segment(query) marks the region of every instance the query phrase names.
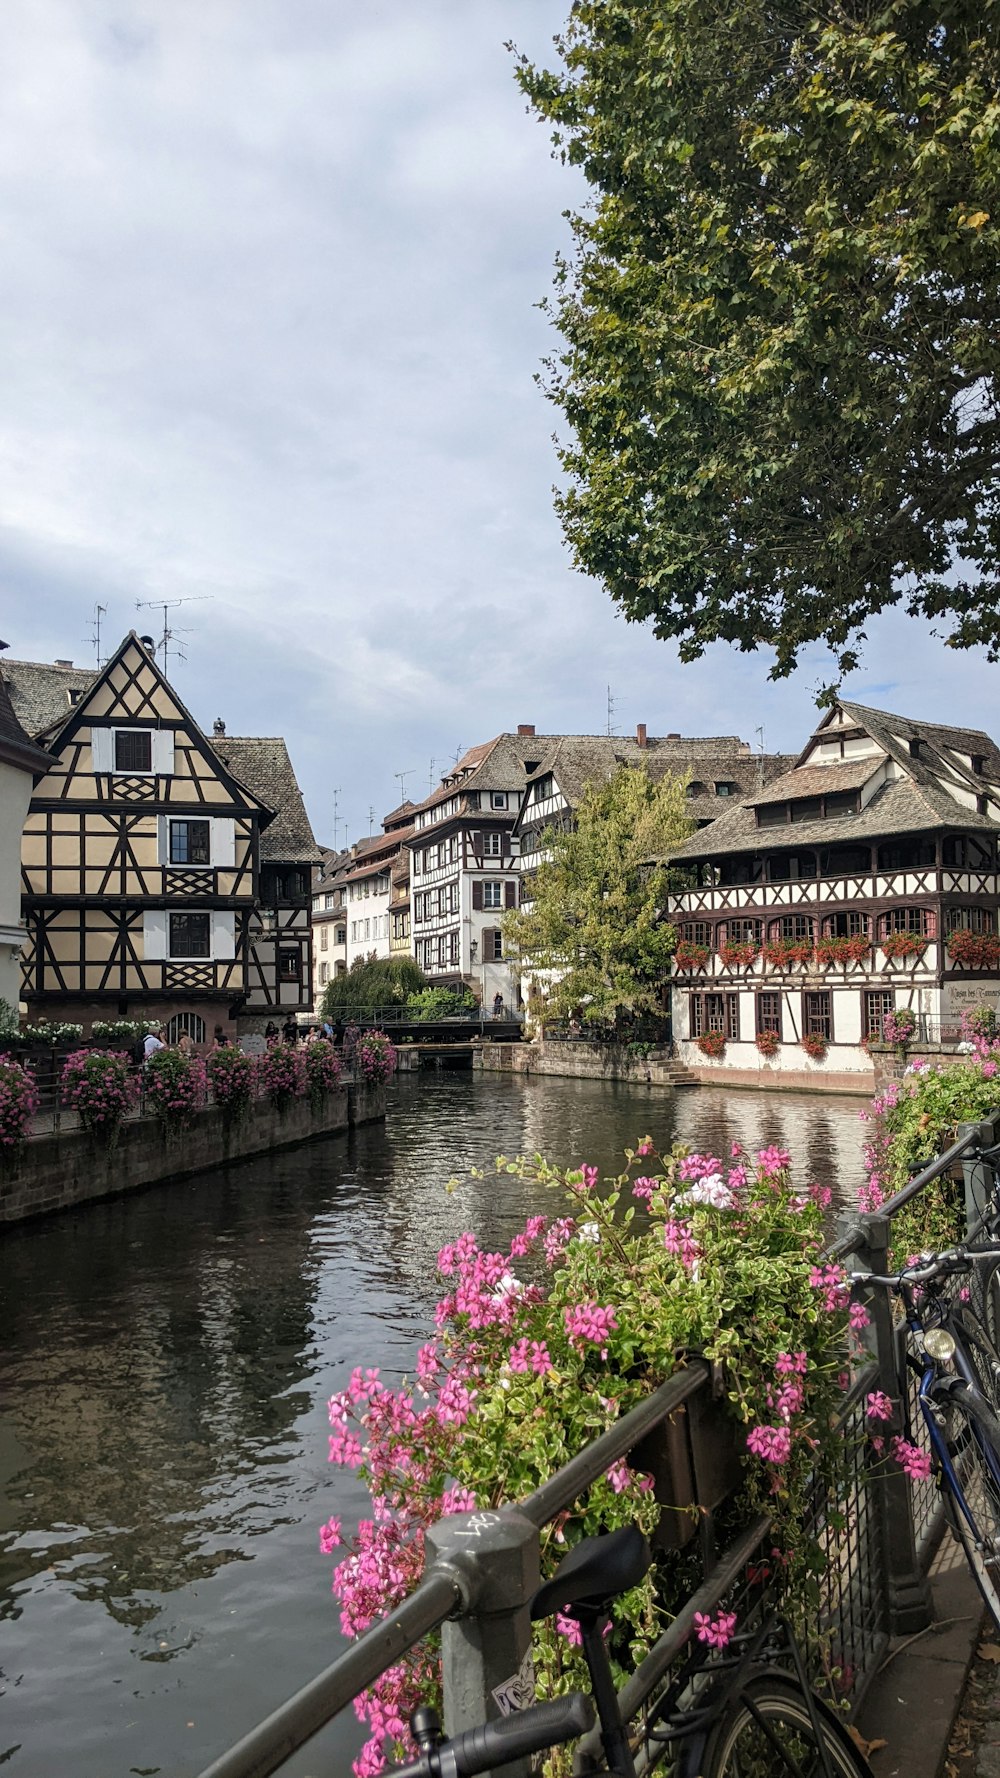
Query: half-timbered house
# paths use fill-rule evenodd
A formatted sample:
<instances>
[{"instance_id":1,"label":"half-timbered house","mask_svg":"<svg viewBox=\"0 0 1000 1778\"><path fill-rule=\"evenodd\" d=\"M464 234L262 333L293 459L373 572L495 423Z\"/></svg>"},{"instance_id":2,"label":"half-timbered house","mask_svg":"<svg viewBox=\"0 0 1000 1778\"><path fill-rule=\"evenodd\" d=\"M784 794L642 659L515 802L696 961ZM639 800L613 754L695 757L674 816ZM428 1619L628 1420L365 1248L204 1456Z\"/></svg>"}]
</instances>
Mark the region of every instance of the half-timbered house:
<instances>
[{"instance_id":1,"label":"half-timbered house","mask_svg":"<svg viewBox=\"0 0 1000 1778\"><path fill-rule=\"evenodd\" d=\"M670 903L680 940L673 989L674 1031L683 1059L710 1078L749 1077L779 1084L863 1086L871 1066L864 1044L879 1040L886 1014L908 1007L917 1019L917 1041L955 1040L965 1007L1000 1000L998 833L1000 829L1000 751L986 733L914 720L840 701L826 713L795 765L690 838L671 859L691 871L691 884ZM697 1041L717 1032L726 1045L722 1058L706 1063Z\"/></svg>"},{"instance_id":2,"label":"half-timbered house","mask_svg":"<svg viewBox=\"0 0 1000 1778\"><path fill-rule=\"evenodd\" d=\"M27 935L21 916L20 858L24 826L34 785L55 763L54 757L34 743L14 711L5 682L0 677L0 1000L15 1012L20 998L21 978L20 959Z\"/></svg>"},{"instance_id":3,"label":"half-timbered house","mask_svg":"<svg viewBox=\"0 0 1000 1778\"><path fill-rule=\"evenodd\" d=\"M147 1017L205 1042L219 1024L229 1036L253 1026L281 972L281 928L269 934L262 919L262 838L281 813L227 763L182 703L154 660L151 642L132 632L100 672L14 660L0 664L14 710L54 760L32 795L22 846L22 904L27 937L23 960L22 996L33 1015L89 1022L96 1018ZM300 1005L302 980L308 996L308 874L312 864L292 860L304 873L305 936L294 938L300 954L298 999L273 1004ZM294 817L301 849L306 846L304 809ZM288 791L290 770L270 780ZM240 767L253 769L245 754Z\"/></svg>"}]
</instances>

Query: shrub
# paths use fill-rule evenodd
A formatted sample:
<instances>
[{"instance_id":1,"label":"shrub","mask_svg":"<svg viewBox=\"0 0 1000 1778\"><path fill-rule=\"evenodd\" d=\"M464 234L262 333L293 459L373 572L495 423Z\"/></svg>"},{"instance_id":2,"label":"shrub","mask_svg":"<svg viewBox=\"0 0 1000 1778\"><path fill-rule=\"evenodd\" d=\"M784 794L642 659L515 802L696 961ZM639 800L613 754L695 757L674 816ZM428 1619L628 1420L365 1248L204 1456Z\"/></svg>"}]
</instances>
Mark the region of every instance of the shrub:
<instances>
[{"instance_id":1,"label":"shrub","mask_svg":"<svg viewBox=\"0 0 1000 1778\"><path fill-rule=\"evenodd\" d=\"M306 1090L306 1068L303 1050L297 1046L280 1042L272 1045L258 1060L258 1079L261 1092L266 1095L279 1112L284 1112L294 1099L303 1096Z\"/></svg>"},{"instance_id":2,"label":"shrub","mask_svg":"<svg viewBox=\"0 0 1000 1778\"><path fill-rule=\"evenodd\" d=\"M62 1102L77 1111L83 1128L111 1147L116 1143L121 1124L138 1100L138 1079L131 1073L127 1055L96 1050L80 1050L66 1058L61 1077Z\"/></svg>"},{"instance_id":3,"label":"shrub","mask_svg":"<svg viewBox=\"0 0 1000 1778\"><path fill-rule=\"evenodd\" d=\"M461 1015L476 1010L477 1004L471 992L466 988L457 991L442 987L429 986L416 993L409 993L406 1002L407 1011L416 1019L426 1021Z\"/></svg>"},{"instance_id":4,"label":"shrub","mask_svg":"<svg viewBox=\"0 0 1000 1778\"><path fill-rule=\"evenodd\" d=\"M732 1509L731 1534L763 1509L773 1516L774 1546L786 1598L803 1606L814 1599L820 1555L810 1539L816 1477L832 1473L843 1441L835 1426L848 1290L842 1269L819 1263L822 1222L820 1195L792 1191L786 1154L772 1147L727 1161L677 1151L661 1161L646 1141L619 1179L601 1183L594 1166L566 1174L536 1163L497 1161L497 1172L544 1184L560 1194L555 1219L533 1215L504 1252L482 1252L470 1233L445 1246L437 1257L444 1293L435 1317L438 1331L417 1356L414 1382L389 1388L373 1370L358 1370L329 1403L331 1461L359 1471L374 1501L338 1560L333 1579L345 1635L357 1637L407 1595L422 1574L425 1530L444 1514L518 1501L546 1481L554 1469L661 1385L692 1352L722 1365L734 1442L747 1451L742 1490ZM580 1537L637 1522L650 1534L661 1515L647 1476L619 1460L580 1497L543 1548L545 1575ZM629 1675L690 1592L690 1564L665 1555L641 1584L615 1602L609 1647L618 1680ZM373 1732L354 1769L366 1773L380 1770L386 1721L404 1722L416 1698L435 1695L437 1648L426 1643L403 1657L358 1702ZM566 1619L537 1625L534 1647L539 1698L588 1685ZM321 1529L321 1547L331 1554L341 1543L341 1525L333 1520ZM526 1282L517 1273L526 1258L531 1269ZM404 1759L410 1750L398 1744L390 1754ZM635 1221L636 1197L646 1213Z\"/></svg>"},{"instance_id":5,"label":"shrub","mask_svg":"<svg viewBox=\"0 0 1000 1778\"><path fill-rule=\"evenodd\" d=\"M760 946L751 941L731 943L724 943L719 946L718 954L722 963L728 967L751 967L760 953Z\"/></svg>"},{"instance_id":6,"label":"shrub","mask_svg":"<svg viewBox=\"0 0 1000 1778\"><path fill-rule=\"evenodd\" d=\"M143 1077L146 1105L168 1129L183 1128L190 1124L196 1110L204 1104L206 1087L206 1069L201 1059L185 1056L177 1049L163 1048L152 1053L143 1064Z\"/></svg>"},{"instance_id":7,"label":"shrub","mask_svg":"<svg viewBox=\"0 0 1000 1778\"><path fill-rule=\"evenodd\" d=\"M917 1028L917 1016L911 1008L901 1008L886 1013L882 1019L881 1034L884 1041L895 1046L900 1057L905 1055L907 1047Z\"/></svg>"},{"instance_id":8,"label":"shrub","mask_svg":"<svg viewBox=\"0 0 1000 1778\"><path fill-rule=\"evenodd\" d=\"M911 1065L902 1081L891 1081L872 1103L871 1111L860 1114L869 1127L864 1154L867 1177L859 1195L862 1210L876 1210L907 1183L912 1175L952 1143L958 1123L982 1121L996 1111L1000 1101L1000 1057L982 1043L979 1055L936 1065L918 1062ZM910 1253L945 1246L960 1238L964 1231L964 1188L947 1176L933 1182L893 1220L894 1254L904 1261Z\"/></svg>"},{"instance_id":9,"label":"shrub","mask_svg":"<svg viewBox=\"0 0 1000 1778\"><path fill-rule=\"evenodd\" d=\"M811 940L777 939L763 944L763 956L766 962L776 969L785 969L794 964L806 964L813 960L814 950Z\"/></svg>"},{"instance_id":10,"label":"shrub","mask_svg":"<svg viewBox=\"0 0 1000 1778\"><path fill-rule=\"evenodd\" d=\"M26 1026L21 1034L24 1042L42 1047L52 1047L80 1041L83 1036L83 1026L75 1023L52 1021L42 1021L35 1024Z\"/></svg>"},{"instance_id":11,"label":"shrub","mask_svg":"<svg viewBox=\"0 0 1000 1778\"><path fill-rule=\"evenodd\" d=\"M961 1032L964 1040L989 1045L994 1042L998 1034L998 1022L996 1010L991 1004L984 1002L963 1012L961 1018Z\"/></svg>"},{"instance_id":12,"label":"shrub","mask_svg":"<svg viewBox=\"0 0 1000 1778\"><path fill-rule=\"evenodd\" d=\"M759 1053L766 1058L773 1057L778 1051L780 1047L780 1036L775 1030L765 1030L757 1033L755 1040Z\"/></svg>"},{"instance_id":13,"label":"shrub","mask_svg":"<svg viewBox=\"0 0 1000 1778\"><path fill-rule=\"evenodd\" d=\"M360 1036L354 1050L353 1062L356 1073L368 1084L377 1084L385 1081L395 1072L397 1060L396 1050L386 1033L378 1031L367 1031Z\"/></svg>"},{"instance_id":14,"label":"shrub","mask_svg":"<svg viewBox=\"0 0 1000 1778\"><path fill-rule=\"evenodd\" d=\"M221 1107L227 1122L239 1122L245 1118L254 1095L257 1079L256 1060L234 1045L214 1046L205 1059L206 1078L216 1104Z\"/></svg>"},{"instance_id":15,"label":"shrub","mask_svg":"<svg viewBox=\"0 0 1000 1778\"><path fill-rule=\"evenodd\" d=\"M33 1075L9 1056L0 1054L0 1159L11 1157L18 1151L30 1133L32 1121L39 1104L39 1095Z\"/></svg>"},{"instance_id":16,"label":"shrub","mask_svg":"<svg viewBox=\"0 0 1000 1778\"><path fill-rule=\"evenodd\" d=\"M694 972L703 970L707 965L711 956L711 947L683 939L677 942L673 955L674 964L678 970Z\"/></svg>"},{"instance_id":17,"label":"shrub","mask_svg":"<svg viewBox=\"0 0 1000 1778\"><path fill-rule=\"evenodd\" d=\"M426 978L413 959L404 956L386 959L357 960L346 974L332 979L325 989L320 1009L321 1017L335 1021L379 1007L404 1004L410 994L419 992L428 986Z\"/></svg>"},{"instance_id":18,"label":"shrub","mask_svg":"<svg viewBox=\"0 0 1000 1778\"><path fill-rule=\"evenodd\" d=\"M902 960L912 960L921 957L927 948L928 940L920 935L908 932L901 931L887 934L880 940L880 948L888 959L897 961Z\"/></svg>"},{"instance_id":19,"label":"shrub","mask_svg":"<svg viewBox=\"0 0 1000 1778\"><path fill-rule=\"evenodd\" d=\"M703 1054L711 1059L720 1059L724 1053L726 1046L726 1037L724 1032L720 1030L711 1030L703 1033L695 1039L696 1045Z\"/></svg>"},{"instance_id":20,"label":"shrub","mask_svg":"<svg viewBox=\"0 0 1000 1778\"><path fill-rule=\"evenodd\" d=\"M326 1095L338 1086L341 1076L341 1061L333 1044L324 1039L319 1039L304 1048L306 1081L310 1098L314 1111L319 1110Z\"/></svg>"},{"instance_id":21,"label":"shrub","mask_svg":"<svg viewBox=\"0 0 1000 1778\"><path fill-rule=\"evenodd\" d=\"M5 999L0 996L0 1041L19 1037L19 1019L17 1009Z\"/></svg>"},{"instance_id":22,"label":"shrub","mask_svg":"<svg viewBox=\"0 0 1000 1778\"><path fill-rule=\"evenodd\" d=\"M816 943L815 952L817 962L822 965L843 965L864 960L871 952L871 941L866 935L831 935L820 938Z\"/></svg>"},{"instance_id":23,"label":"shrub","mask_svg":"<svg viewBox=\"0 0 1000 1778\"><path fill-rule=\"evenodd\" d=\"M801 1046L810 1058L821 1062L825 1057L828 1049L828 1039L820 1032L806 1032L801 1039Z\"/></svg>"},{"instance_id":24,"label":"shrub","mask_svg":"<svg viewBox=\"0 0 1000 1778\"><path fill-rule=\"evenodd\" d=\"M137 1021L122 1019L111 1021L94 1021L91 1027L91 1037L102 1041L121 1042L134 1042L145 1037L152 1027L145 1021Z\"/></svg>"}]
</instances>

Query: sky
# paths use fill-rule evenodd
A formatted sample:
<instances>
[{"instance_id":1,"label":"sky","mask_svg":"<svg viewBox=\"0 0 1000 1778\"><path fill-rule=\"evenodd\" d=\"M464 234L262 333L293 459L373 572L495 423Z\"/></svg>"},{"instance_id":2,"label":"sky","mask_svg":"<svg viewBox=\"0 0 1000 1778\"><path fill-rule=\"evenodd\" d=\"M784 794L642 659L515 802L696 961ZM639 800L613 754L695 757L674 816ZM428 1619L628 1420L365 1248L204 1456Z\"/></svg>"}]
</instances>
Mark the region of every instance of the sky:
<instances>
[{"instance_id":1,"label":"sky","mask_svg":"<svg viewBox=\"0 0 1000 1778\"><path fill-rule=\"evenodd\" d=\"M170 652L168 676L204 727L221 715L230 734L284 734L321 843L360 839L404 794L423 795L463 748L527 721L541 732L605 732L622 731L738 734L773 751L798 751L815 722L814 689L835 676L824 650L810 651L792 681L768 681L769 657L716 646L694 665L621 616L601 586L574 573L552 505L559 417L534 380L557 339L539 308L568 235L564 212L587 198L577 176L552 158L547 129L525 111L505 41L549 62L567 0L41 0L3 0L0 168L0 631L14 657L94 663L93 622L99 604L105 652L130 630L163 632L162 600L188 658ZM862 669L844 686L847 695L910 715L991 728L998 675L980 656L951 653L913 621L892 613L872 626Z\"/></svg>"}]
</instances>

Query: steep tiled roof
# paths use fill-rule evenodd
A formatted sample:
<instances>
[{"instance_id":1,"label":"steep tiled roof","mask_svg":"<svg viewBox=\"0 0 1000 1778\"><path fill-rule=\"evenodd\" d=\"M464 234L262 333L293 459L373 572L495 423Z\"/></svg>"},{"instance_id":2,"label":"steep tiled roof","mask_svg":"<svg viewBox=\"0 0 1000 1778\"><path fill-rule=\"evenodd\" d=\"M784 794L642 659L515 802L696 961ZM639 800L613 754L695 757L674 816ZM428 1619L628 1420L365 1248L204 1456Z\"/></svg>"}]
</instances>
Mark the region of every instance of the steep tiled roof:
<instances>
[{"instance_id":1,"label":"steep tiled roof","mask_svg":"<svg viewBox=\"0 0 1000 1778\"><path fill-rule=\"evenodd\" d=\"M37 777L45 772L55 760L34 742L26 731L14 710L5 680L0 676L0 759L31 772Z\"/></svg>"},{"instance_id":2,"label":"steep tiled roof","mask_svg":"<svg viewBox=\"0 0 1000 1778\"><path fill-rule=\"evenodd\" d=\"M738 736L649 738L643 747L634 737L568 735L537 738L535 756L540 761L529 782L551 773L570 808L578 806L587 783L603 783L622 765L644 769L657 781L670 773L689 774L695 794L688 797L688 810L693 819L705 822L718 816L720 808L750 796L759 785L762 773L765 782L792 763L787 756L758 756ZM717 782L737 785L737 791L721 798L714 789ZM531 822L531 804L524 811L521 820Z\"/></svg>"},{"instance_id":3,"label":"steep tiled roof","mask_svg":"<svg viewBox=\"0 0 1000 1778\"><path fill-rule=\"evenodd\" d=\"M275 811L275 817L261 834L261 858L263 862L314 864L321 859L285 742L281 737L232 737L226 736L213 737L211 744L215 752L236 778Z\"/></svg>"},{"instance_id":4,"label":"steep tiled roof","mask_svg":"<svg viewBox=\"0 0 1000 1778\"><path fill-rule=\"evenodd\" d=\"M98 676L96 670L9 659L3 659L2 672L7 684L14 713L29 735L36 738L44 736L65 722L73 707L68 694L72 691L86 691Z\"/></svg>"},{"instance_id":5,"label":"steep tiled roof","mask_svg":"<svg viewBox=\"0 0 1000 1778\"><path fill-rule=\"evenodd\" d=\"M884 756L872 754L863 758L838 760L823 764L801 766L782 774L771 781L763 791L750 797L755 806L761 806L794 798L802 798L863 787L884 763Z\"/></svg>"}]
</instances>

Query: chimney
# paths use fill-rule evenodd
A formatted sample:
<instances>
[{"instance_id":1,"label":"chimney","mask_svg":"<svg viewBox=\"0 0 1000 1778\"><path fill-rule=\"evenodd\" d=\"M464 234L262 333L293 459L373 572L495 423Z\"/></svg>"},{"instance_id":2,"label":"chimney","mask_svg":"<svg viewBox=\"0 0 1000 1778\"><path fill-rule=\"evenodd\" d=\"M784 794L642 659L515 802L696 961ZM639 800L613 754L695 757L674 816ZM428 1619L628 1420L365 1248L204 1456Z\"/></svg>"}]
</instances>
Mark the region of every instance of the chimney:
<instances>
[{"instance_id":1,"label":"chimney","mask_svg":"<svg viewBox=\"0 0 1000 1778\"><path fill-rule=\"evenodd\" d=\"M665 737L669 741L678 741L682 738L679 732L671 732Z\"/></svg>"},{"instance_id":2,"label":"chimney","mask_svg":"<svg viewBox=\"0 0 1000 1778\"><path fill-rule=\"evenodd\" d=\"M638 723L636 729L636 740L637 744L640 749L645 749L647 744L647 729L645 723Z\"/></svg>"},{"instance_id":3,"label":"chimney","mask_svg":"<svg viewBox=\"0 0 1000 1778\"><path fill-rule=\"evenodd\" d=\"M226 733L226 727L225 720L218 716L214 721L213 726L213 734L217 737L224 737Z\"/></svg>"},{"instance_id":4,"label":"chimney","mask_svg":"<svg viewBox=\"0 0 1000 1778\"><path fill-rule=\"evenodd\" d=\"M517 731L518 737L535 737L535 724L519 724Z\"/></svg>"},{"instance_id":5,"label":"chimney","mask_svg":"<svg viewBox=\"0 0 1000 1778\"><path fill-rule=\"evenodd\" d=\"M72 660L60 659L56 659L54 664L58 667L65 668L72 668L73 664Z\"/></svg>"},{"instance_id":6,"label":"chimney","mask_svg":"<svg viewBox=\"0 0 1000 1778\"><path fill-rule=\"evenodd\" d=\"M154 638L150 635L143 635L139 637L139 641L151 657L155 657L155 646Z\"/></svg>"}]
</instances>

